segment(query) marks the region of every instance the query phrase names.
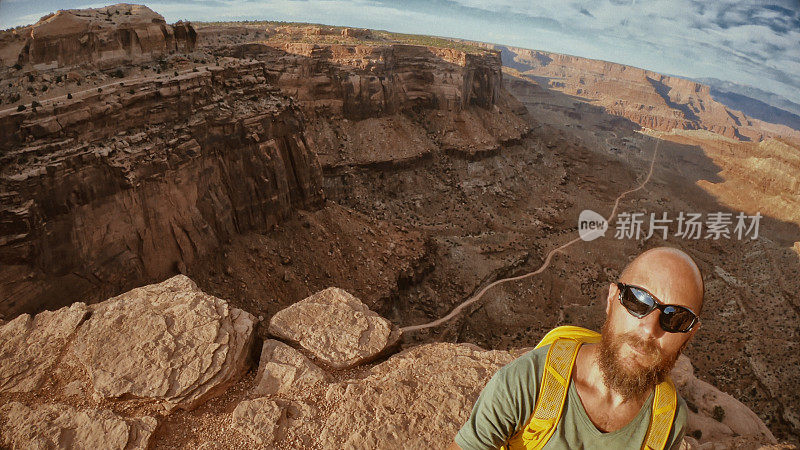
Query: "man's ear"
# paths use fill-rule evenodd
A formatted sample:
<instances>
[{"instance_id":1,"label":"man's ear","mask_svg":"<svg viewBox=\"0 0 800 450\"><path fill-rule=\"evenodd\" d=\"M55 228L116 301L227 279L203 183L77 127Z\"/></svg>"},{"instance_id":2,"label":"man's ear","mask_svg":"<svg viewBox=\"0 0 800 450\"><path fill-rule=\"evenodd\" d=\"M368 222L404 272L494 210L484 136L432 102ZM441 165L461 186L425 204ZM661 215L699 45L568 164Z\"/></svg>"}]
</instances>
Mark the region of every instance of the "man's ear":
<instances>
[{"instance_id":1,"label":"man's ear","mask_svg":"<svg viewBox=\"0 0 800 450\"><path fill-rule=\"evenodd\" d=\"M614 283L610 283L609 288L609 290L607 298L606 313L607 317L610 316L612 304L615 300L618 287Z\"/></svg>"},{"instance_id":2,"label":"man's ear","mask_svg":"<svg viewBox=\"0 0 800 450\"><path fill-rule=\"evenodd\" d=\"M698 321L689 333L689 338L688 336L687 342L691 341L692 340L694 335L699 329L702 323L703 322Z\"/></svg>"}]
</instances>

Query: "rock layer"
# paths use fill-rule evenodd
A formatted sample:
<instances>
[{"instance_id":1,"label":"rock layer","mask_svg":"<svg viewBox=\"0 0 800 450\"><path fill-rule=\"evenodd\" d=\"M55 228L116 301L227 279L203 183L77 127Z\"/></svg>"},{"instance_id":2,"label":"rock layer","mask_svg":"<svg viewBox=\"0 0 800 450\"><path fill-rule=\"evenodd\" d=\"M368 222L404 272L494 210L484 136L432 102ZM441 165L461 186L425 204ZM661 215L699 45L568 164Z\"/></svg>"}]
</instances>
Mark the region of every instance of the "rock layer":
<instances>
[{"instance_id":1,"label":"rock layer","mask_svg":"<svg viewBox=\"0 0 800 450\"><path fill-rule=\"evenodd\" d=\"M712 98L709 86L681 78L668 76L630 66L567 55L512 47L490 46L501 50L504 54L504 63L524 75L528 75L545 87L591 100L602 106L611 114L621 116L650 129L669 131L673 129L694 130L707 130L731 138L759 141L767 137L780 135L788 137L800 138L800 132L783 125L772 124L748 117L744 113L727 107Z\"/></svg>"},{"instance_id":2,"label":"rock layer","mask_svg":"<svg viewBox=\"0 0 800 450\"><path fill-rule=\"evenodd\" d=\"M169 26L162 16L142 5L118 4L101 8L76 10L62 10L44 17L30 28L29 35L18 59L19 64L31 63L37 69L72 66L85 63L91 63L103 67L113 67L122 63L149 60L177 51L192 51L196 43L196 33L191 24L180 22Z\"/></svg>"},{"instance_id":3,"label":"rock layer","mask_svg":"<svg viewBox=\"0 0 800 450\"><path fill-rule=\"evenodd\" d=\"M399 342L400 330L390 322L372 311L358 299L342 289L332 287L319 292L275 314L269 323L269 331L272 335L297 343L312 353L320 361L334 368L348 368L371 360L379 356Z\"/></svg>"},{"instance_id":4,"label":"rock layer","mask_svg":"<svg viewBox=\"0 0 800 450\"><path fill-rule=\"evenodd\" d=\"M317 206L323 201L320 166L304 135L303 115L266 82L268 65L256 62L235 63L174 76L147 78L74 94L73 99L60 98L44 103L40 110L0 112L0 131L8 138L0 141L0 199L0 313L8 316L62 306L77 299L100 300L138 285L159 280L179 272L238 232L262 231L283 219L295 208Z\"/></svg>"}]
</instances>

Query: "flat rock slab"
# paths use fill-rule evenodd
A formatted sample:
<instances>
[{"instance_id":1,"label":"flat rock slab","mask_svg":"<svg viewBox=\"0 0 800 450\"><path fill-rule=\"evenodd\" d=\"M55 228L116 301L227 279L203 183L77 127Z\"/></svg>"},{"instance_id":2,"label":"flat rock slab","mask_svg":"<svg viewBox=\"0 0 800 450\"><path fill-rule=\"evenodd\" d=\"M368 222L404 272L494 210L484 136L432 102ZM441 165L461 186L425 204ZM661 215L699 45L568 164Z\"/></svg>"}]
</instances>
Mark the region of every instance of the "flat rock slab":
<instances>
[{"instance_id":1,"label":"flat rock slab","mask_svg":"<svg viewBox=\"0 0 800 450\"><path fill-rule=\"evenodd\" d=\"M264 397L255 399L242 401L238 404L233 413L231 425L234 429L250 438L260 447L264 448L269 446L277 439L282 438L282 432L285 427L285 413L283 408L273 401L267 398Z\"/></svg>"},{"instance_id":2,"label":"flat rock slab","mask_svg":"<svg viewBox=\"0 0 800 450\"><path fill-rule=\"evenodd\" d=\"M69 307L65 307L55 311L44 311L33 317L27 314L23 314L0 327L0 392L28 392L38 389L42 384L63 352L68 341L80 324L88 315L89 310L84 303L75 303Z\"/></svg>"},{"instance_id":3,"label":"flat rock slab","mask_svg":"<svg viewBox=\"0 0 800 450\"><path fill-rule=\"evenodd\" d=\"M400 330L389 321L371 310L358 299L340 288L332 287L316 293L275 314L269 324L269 332L273 335L296 343L308 350L323 363L337 369L348 368L371 360L381 355L398 342L401 334Z\"/></svg>"},{"instance_id":4,"label":"flat rock slab","mask_svg":"<svg viewBox=\"0 0 800 450\"><path fill-rule=\"evenodd\" d=\"M486 351L469 344L434 343L412 348L392 357L371 369L365 378L330 385L326 393L326 401L334 407L327 418L319 439L322 448L354 449L369 448L394 448L413 449L446 448L452 441L453 437L467 419L480 392L494 373L501 367L514 359L509 352L501 351Z\"/></svg>"},{"instance_id":5,"label":"flat rock slab","mask_svg":"<svg viewBox=\"0 0 800 450\"><path fill-rule=\"evenodd\" d=\"M151 436L157 425L156 419L148 416L131 419L122 417L108 410L79 410L71 406L62 404L46 404L30 407L18 402L11 402L0 408L0 415L4 422L0 439L3 445L15 449L70 449L74 448L91 449L146 449Z\"/></svg>"},{"instance_id":6,"label":"flat rock slab","mask_svg":"<svg viewBox=\"0 0 800 450\"><path fill-rule=\"evenodd\" d=\"M258 371L255 380L255 386L252 391L255 396L273 395L290 396L294 394L301 394L327 381L329 377L326 373L298 351L291 347L279 341L270 339L263 342Z\"/></svg>"},{"instance_id":7,"label":"flat rock slab","mask_svg":"<svg viewBox=\"0 0 800 450\"><path fill-rule=\"evenodd\" d=\"M223 390L237 379L245 369L253 337L254 317L248 313L230 306L223 300L204 293L187 277L178 275L163 282L138 288L91 307L93 315L78 329L73 346L73 355L76 361L84 367L89 376L96 399L119 397L128 394L133 396L160 400L168 411L175 407L190 409Z\"/></svg>"}]
</instances>

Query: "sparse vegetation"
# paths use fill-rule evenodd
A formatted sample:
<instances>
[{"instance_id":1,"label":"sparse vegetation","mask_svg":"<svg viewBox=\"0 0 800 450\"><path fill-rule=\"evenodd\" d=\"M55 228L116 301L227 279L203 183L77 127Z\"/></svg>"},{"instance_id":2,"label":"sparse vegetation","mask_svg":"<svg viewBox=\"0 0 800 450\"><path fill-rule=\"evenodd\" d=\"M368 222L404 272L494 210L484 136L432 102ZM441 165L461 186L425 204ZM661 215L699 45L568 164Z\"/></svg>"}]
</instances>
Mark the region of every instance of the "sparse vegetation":
<instances>
[{"instance_id":1,"label":"sparse vegetation","mask_svg":"<svg viewBox=\"0 0 800 450\"><path fill-rule=\"evenodd\" d=\"M725 416L725 412L724 408L718 405L716 405L713 410L712 417L719 422L723 421Z\"/></svg>"},{"instance_id":2,"label":"sparse vegetation","mask_svg":"<svg viewBox=\"0 0 800 450\"><path fill-rule=\"evenodd\" d=\"M22 105L20 105L17 107L17 111L19 112L23 111L27 109L26 106Z\"/></svg>"}]
</instances>

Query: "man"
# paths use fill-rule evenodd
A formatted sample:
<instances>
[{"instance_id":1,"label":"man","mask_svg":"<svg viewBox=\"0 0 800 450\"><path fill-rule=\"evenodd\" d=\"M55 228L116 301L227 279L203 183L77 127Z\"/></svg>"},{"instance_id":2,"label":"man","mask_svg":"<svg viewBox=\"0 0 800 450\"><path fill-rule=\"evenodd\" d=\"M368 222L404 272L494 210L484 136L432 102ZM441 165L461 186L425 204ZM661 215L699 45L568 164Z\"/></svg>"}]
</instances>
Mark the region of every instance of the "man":
<instances>
[{"instance_id":1,"label":"man","mask_svg":"<svg viewBox=\"0 0 800 450\"><path fill-rule=\"evenodd\" d=\"M537 446L527 440L527 448L567 449L578 448L642 448L644 442L651 442L651 420L665 416L660 447L677 448L682 440L687 415L685 401L675 394L667 375L680 354L699 327L699 313L702 307L704 286L701 274L691 257L677 249L661 247L645 251L623 270L618 283L609 285L606 308L607 317L596 343L575 344L571 374L563 377L560 416L553 414L552 429L538 437L545 436ZM535 428L533 418L535 408L538 414L537 395L541 389L549 349L553 344L529 352L499 370L492 378L479 396L468 420L459 431L449 449L524 448L521 437ZM654 415L652 404L667 391L672 393L672 408L658 407Z\"/></svg>"}]
</instances>

